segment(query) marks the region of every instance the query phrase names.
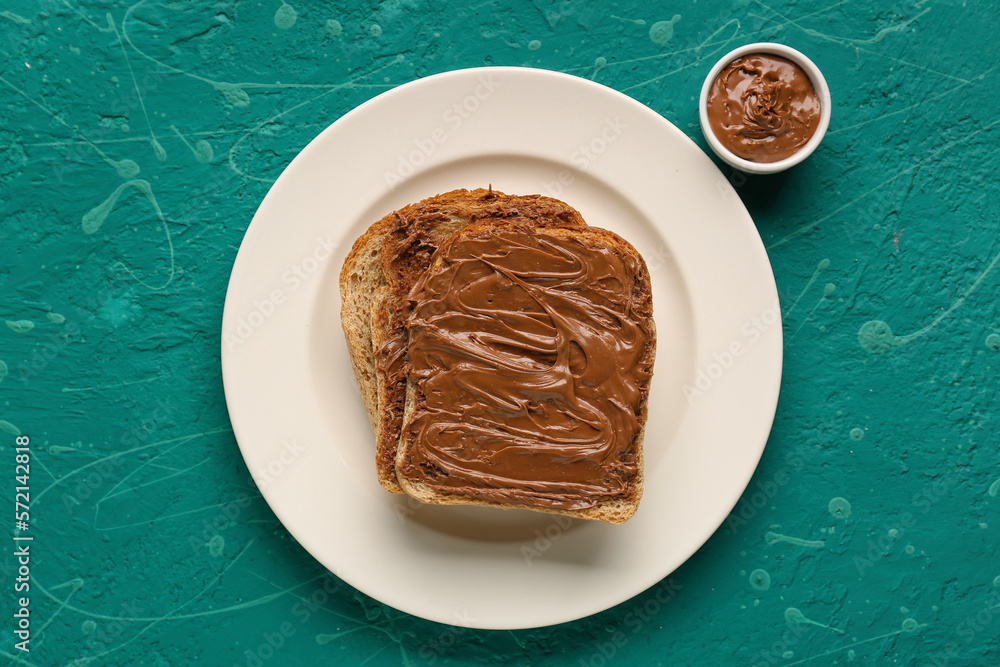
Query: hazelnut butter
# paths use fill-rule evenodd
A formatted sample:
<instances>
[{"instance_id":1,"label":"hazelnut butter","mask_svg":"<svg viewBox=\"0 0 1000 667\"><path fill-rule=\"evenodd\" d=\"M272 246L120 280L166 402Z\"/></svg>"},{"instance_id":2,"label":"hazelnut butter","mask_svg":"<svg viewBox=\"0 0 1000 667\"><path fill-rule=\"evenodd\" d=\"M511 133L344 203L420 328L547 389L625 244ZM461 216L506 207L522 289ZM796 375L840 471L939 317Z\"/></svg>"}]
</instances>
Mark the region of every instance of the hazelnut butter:
<instances>
[{"instance_id":1,"label":"hazelnut butter","mask_svg":"<svg viewBox=\"0 0 1000 667\"><path fill-rule=\"evenodd\" d=\"M426 272L410 291L408 378L417 386L415 415L409 424L407 451L397 464L404 478L416 479L442 494L458 494L501 504L565 510L587 509L613 499L636 499L640 472L642 428L655 344L648 273L642 258L632 250L595 242L563 228L542 234L526 225L509 224L460 233L439 249L437 264Z\"/></svg>"},{"instance_id":2,"label":"hazelnut butter","mask_svg":"<svg viewBox=\"0 0 1000 667\"><path fill-rule=\"evenodd\" d=\"M810 78L800 67L786 58L764 53L758 53L737 58L723 69L712 84L707 101L707 116L712 131L724 147L740 158L759 163L776 162L790 157L803 147L816 132L821 116L821 102Z\"/></svg>"}]
</instances>

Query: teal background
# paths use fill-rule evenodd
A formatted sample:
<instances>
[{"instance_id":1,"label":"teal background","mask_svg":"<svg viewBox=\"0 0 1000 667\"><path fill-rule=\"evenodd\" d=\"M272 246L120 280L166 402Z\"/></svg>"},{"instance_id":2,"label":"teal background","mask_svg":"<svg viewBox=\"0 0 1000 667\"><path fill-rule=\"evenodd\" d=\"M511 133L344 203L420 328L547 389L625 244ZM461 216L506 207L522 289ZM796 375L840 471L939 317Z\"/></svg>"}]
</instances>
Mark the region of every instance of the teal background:
<instances>
[{"instance_id":1,"label":"teal background","mask_svg":"<svg viewBox=\"0 0 1000 667\"><path fill-rule=\"evenodd\" d=\"M0 437L7 452L18 432L32 437L32 652L13 650L14 548L4 546L0 657L5 664L54 665L690 665L992 665L1000 663L1000 403L996 394L1000 367L998 86L1000 12L989 2L857 1L589 3L554 0L519 1L501 9L489 2L169 2L9 1L0 11L0 320ZM486 65L532 66L568 72L622 90L669 119L704 148L695 101L707 71L725 52L746 42L780 41L802 50L825 71L835 102L829 134L815 155L782 176L750 177L724 169L751 212L770 255L782 303L786 346L783 385L773 431L757 473L734 512L701 551L659 586L605 613L570 624L526 631L488 632L440 626L387 608L331 577L283 530L251 482L232 435L220 379L220 322L227 280L242 234L273 180L304 145L347 110L396 85L450 69ZM3 520L13 533L13 451L3 461Z\"/></svg>"}]
</instances>

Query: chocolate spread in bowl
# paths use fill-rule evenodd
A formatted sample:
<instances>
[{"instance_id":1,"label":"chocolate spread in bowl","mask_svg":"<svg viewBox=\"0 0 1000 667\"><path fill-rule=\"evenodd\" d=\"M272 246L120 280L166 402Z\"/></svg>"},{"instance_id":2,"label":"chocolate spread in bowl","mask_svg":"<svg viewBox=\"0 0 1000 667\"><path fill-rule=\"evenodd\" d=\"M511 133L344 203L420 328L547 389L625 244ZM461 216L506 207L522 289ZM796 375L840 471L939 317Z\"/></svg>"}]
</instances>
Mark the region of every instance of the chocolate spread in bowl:
<instances>
[{"instance_id":1,"label":"chocolate spread in bowl","mask_svg":"<svg viewBox=\"0 0 1000 667\"><path fill-rule=\"evenodd\" d=\"M807 74L797 65L782 57L761 53L740 57L725 67L714 81L708 94L707 113L712 131L724 147L740 158L759 163L776 162L792 156L810 140L819 125L821 114L820 98Z\"/></svg>"}]
</instances>

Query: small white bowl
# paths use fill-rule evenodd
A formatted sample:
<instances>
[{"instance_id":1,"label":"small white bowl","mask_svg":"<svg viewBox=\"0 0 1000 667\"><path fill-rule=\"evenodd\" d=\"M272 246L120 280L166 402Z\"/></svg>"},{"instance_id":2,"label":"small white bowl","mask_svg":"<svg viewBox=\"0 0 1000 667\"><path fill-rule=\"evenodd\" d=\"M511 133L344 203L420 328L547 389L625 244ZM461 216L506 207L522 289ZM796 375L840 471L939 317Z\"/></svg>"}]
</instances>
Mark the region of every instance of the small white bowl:
<instances>
[{"instance_id":1,"label":"small white bowl","mask_svg":"<svg viewBox=\"0 0 1000 667\"><path fill-rule=\"evenodd\" d=\"M799 163L808 157L822 141L827 130L831 114L831 94L825 78L817 66L806 56L793 48L777 43L764 42L744 45L723 56L708 73L702 88L699 103L700 122L705 137L713 151L725 162L740 171L758 174L770 174L785 170ZM807 75L820 99L820 121L815 132L808 142L794 154L782 160L768 163L750 161L736 155L727 149L715 135L710 125L707 112L707 103L710 90L717 77L724 68L738 58L757 53L770 54L785 58L799 66Z\"/></svg>"}]
</instances>

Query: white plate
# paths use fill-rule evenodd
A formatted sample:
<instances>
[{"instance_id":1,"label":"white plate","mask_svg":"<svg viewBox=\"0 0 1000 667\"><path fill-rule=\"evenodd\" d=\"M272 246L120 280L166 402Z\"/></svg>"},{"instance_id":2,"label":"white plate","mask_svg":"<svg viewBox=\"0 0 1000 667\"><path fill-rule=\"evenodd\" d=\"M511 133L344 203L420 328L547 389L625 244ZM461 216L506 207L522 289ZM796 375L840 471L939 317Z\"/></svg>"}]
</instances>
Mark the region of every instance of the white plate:
<instances>
[{"instance_id":1,"label":"white plate","mask_svg":"<svg viewBox=\"0 0 1000 667\"><path fill-rule=\"evenodd\" d=\"M776 407L782 362L782 335L775 283L761 240L749 215L723 175L694 143L658 114L621 93L587 80L548 71L516 68L480 68L443 73L400 86L358 107L327 128L292 161L262 202L245 235L231 275L223 319L222 366L229 414L243 455L266 500L287 529L315 558L352 586L397 609L442 623L492 629L530 628L574 620L609 608L656 584L693 554L724 520L749 481L765 445ZM621 526L490 508L422 506L384 491L375 479L373 438L353 375L339 320L338 272L351 245L370 223L404 204L453 189L488 186L507 193L555 195L579 210L589 224L619 232L642 252L651 270L658 344L645 443L645 493L635 517Z\"/></svg>"}]
</instances>

